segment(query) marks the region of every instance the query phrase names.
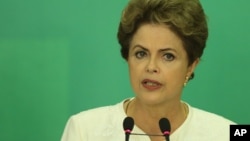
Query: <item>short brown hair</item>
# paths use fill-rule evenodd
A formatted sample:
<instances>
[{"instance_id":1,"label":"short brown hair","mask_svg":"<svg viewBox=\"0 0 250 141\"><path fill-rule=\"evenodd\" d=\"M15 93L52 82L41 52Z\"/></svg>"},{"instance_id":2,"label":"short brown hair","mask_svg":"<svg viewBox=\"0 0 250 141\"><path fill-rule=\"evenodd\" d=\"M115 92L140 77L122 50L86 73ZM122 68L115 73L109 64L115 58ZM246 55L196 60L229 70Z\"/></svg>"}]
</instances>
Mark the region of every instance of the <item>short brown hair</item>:
<instances>
[{"instance_id":1,"label":"short brown hair","mask_svg":"<svg viewBox=\"0 0 250 141\"><path fill-rule=\"evenodd\" d=\"M121 46L121 54L124 59L128 60L129 46L134 34L141 25L146 23L163 24L167 25L172 31L182 39L184 47L187 53L189 65L191 65L196 59L201 57L203 53L208 35L208 30L206 18L204 11L199 1L200 0L130 0L127 6L124 10L120 22L117 37L118 35L118 40Z\"/></svg>"}]
</instances>

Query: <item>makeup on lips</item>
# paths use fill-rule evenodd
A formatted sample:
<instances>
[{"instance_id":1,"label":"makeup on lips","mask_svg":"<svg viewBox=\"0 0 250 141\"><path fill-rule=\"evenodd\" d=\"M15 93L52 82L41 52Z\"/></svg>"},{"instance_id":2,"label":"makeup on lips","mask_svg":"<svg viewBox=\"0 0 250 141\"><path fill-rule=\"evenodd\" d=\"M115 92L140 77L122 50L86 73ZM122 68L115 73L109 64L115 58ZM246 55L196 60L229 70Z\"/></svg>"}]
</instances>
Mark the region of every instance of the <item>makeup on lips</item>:
<instances>
[{"instance_id":1,"label":"makeup on lips","mask_svg":"<svg viewBox=\"0 0 250 141\"><path fill-rule=\"evenodd\" d=\"M153 80L148 79L144 79L141 83L142 83L142 86L148 90L153 91L153 90L157 90L157 89L161 88L162 84L160 82Z\"/></svg>"}]
</instances>

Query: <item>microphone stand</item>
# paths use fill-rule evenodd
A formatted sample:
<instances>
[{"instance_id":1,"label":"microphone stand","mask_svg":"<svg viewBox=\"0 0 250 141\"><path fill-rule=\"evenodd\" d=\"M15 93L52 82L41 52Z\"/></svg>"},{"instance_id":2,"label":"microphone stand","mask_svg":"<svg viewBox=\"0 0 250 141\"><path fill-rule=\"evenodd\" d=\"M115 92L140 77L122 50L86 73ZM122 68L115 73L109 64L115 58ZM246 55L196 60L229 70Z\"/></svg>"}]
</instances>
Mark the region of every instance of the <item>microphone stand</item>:
<instances>
[{"instance_id":1,"label":"microphone stand","mask_svg":"<svg viewBox=\"0 0 250 141\"><path fill-rule=\"evenodd\" d=\"M125 134L125 141L129 141L130 134L131 133L127 132Z\"/></svg>"}]
</instances>

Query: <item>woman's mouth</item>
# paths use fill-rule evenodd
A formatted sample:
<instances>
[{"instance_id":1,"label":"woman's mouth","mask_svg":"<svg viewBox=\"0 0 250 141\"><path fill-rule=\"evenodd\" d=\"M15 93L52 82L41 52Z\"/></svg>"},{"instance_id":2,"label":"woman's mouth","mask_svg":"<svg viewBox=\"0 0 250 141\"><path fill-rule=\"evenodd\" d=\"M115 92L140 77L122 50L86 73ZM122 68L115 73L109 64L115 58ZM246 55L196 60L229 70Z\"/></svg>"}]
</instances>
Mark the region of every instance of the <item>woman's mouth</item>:
<instances>
[{"instance_id":1,"label":"woman's mouth","mask_svg":"<svg viewBox=\"0 0 250 141\"><path fill-rule=\"evenodd\" d=\"M147 79L145 79L141 82L143 87L150 91L156 90L160 88L161 88L162 84L160 82L153 80Z\"/></svg>"}]
</instances>

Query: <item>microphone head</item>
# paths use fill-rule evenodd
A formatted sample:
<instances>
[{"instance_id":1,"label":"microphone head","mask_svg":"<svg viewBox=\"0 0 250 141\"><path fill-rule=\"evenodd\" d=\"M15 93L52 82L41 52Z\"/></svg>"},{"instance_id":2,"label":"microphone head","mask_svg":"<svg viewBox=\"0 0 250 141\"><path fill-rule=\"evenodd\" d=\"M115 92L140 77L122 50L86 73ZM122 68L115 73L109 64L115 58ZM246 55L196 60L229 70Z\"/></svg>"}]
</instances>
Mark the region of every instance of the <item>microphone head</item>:
<instances>
[{"instance_id":1,"label":"microphone head","mask_svg":"<svg viewBox=\"0 0 250 141\"><path fill-rule=\"evenodd\" d=\"M162 132L165 136L169 136L170 135L171 127L169 120L166 118L161 118L159 121L159 125Z\"/></svg>"},{"instance_id":2,"label":"microphone head","mask_svg":"<svg viewBox=\"0 0 250 141\"><path fill-rule=\"evenodd\" d=\"M132 117L126 117L123 122L123 128L126 134L127 133L131 133L134 126L134 121Z\"/></svg>"}]
</instances>

